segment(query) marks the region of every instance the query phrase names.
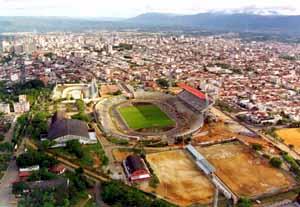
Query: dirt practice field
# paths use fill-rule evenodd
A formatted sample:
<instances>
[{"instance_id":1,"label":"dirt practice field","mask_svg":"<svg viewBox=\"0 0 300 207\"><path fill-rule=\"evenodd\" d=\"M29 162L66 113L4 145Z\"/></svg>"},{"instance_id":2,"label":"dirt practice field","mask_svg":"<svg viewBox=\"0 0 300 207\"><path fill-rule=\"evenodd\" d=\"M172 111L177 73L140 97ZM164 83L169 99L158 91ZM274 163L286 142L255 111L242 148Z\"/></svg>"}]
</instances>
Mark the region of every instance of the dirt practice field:
<instances>
[{"instance_id":1,"label":"dirt practice field","mask_svg":"<svg viewBox=\"0 0 300 207\"><path fill-rule=\"evenodd\" d=\"M285 129L280 129L276 131L277 135L284 140L284 143L288 145L293 145L295 150L299 153L300 153L300 128L289 128Z\"/></svg>"},{"instance_id":2,"label":"dirt practice field","mask_svg":"<svg viewBox=\"0 0 300 207\"><path fill-rule=\"evenodd\" d=\"M231 188L231 190L239 196L246 197L254 197L269 193L276 192L292 186L294 182L293 178L289 175L280 170L274 168L269 165L268 162L259 157L255 157L251 150L247 147L238 142L229 142L231 143L213 145L208 147L203 148L199 147L197 148L208 160L216 169L216 173L223 181L226 184Z\"/></svg>"},{"instance_id":3,"label":"dirt practice field","mask_svg":"<svg viewBox=\"0 0 300 207\"><path fill-rule=\"evenodd\" d=\"M270 143L258 136L252 133L235 121L228 116L217 109L212 107L211 111L217 118L216 122L207 123L202 127L201 131L193 136L193 140L194 144L202 143L207 142L215 142L227 140L234 137L245 142L249 144L258 144L262 145L264 152L270 155L278 155L279 151Z\"/></svg>"},{"instance_id":4,"label":"dirt practice field","mask_svg":"<svg viewBox=\"0 0 300 207\"><path fill-rule=\"evenodd\" d=\"M142 183L141 188L146 191L150 192L154 192L164 198L176 204L181 206L185 206L190 205L194 203L199 203L204 204L212 202L214 190L212 185L202 172L198 169L189 156L185 151L181 150L177 150L171 151L149 154L146 157L151 166L155 173L158 177L160 181L159 186L155 190L149 187L147 183Z\"/></svg>"}]
</instances>

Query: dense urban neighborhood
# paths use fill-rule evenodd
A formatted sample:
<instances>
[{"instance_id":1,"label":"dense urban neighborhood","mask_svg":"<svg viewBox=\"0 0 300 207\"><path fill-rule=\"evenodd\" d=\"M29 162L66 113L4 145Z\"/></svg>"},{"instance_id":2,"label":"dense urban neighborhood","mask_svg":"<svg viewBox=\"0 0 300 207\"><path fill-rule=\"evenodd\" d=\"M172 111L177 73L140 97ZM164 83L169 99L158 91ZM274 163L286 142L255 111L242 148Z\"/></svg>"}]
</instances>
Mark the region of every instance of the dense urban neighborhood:
<instances>
[{"instance_id":1,"label":"dense urban neighborhood","mask_svg":"<svg viewBox=\"0 0 300 207\"><path fill-rule=\"evenodd\" d=\"M122 207L221 206L256 207L291 207L300 205L300 44L272 40L264 41L249 41L234 33L209 35L185 34L126 30L122 31L27 33L5 34L1 35L0 73L0 206L43 207L82 207L103 206Z\"/></svg>"}]
</instances>

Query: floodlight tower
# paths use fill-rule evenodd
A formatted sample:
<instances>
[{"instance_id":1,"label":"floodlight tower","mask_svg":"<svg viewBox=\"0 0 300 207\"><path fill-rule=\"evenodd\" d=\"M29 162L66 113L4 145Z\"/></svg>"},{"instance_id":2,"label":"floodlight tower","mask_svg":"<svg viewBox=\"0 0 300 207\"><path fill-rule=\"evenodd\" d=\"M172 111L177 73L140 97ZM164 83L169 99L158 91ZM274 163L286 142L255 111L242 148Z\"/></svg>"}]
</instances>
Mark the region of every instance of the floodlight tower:
<instances>
[{"instance_id":1,"label":"floodlight tower","mask_svg":"<svg viewBox=\"0 0 300 207\"><path fill-rule=\"evenodd\" d=\"M216 186L215 190L213 203L213 207L218 207L218 202L219 194L219 190Z\"/></svg>"}]
</instances>

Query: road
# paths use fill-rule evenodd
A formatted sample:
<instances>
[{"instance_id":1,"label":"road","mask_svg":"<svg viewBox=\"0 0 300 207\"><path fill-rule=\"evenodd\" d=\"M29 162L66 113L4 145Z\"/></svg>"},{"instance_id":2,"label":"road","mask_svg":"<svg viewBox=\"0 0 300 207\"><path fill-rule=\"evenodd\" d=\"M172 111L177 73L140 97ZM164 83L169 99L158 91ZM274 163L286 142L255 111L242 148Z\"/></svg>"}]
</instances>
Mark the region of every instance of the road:
<instances>
[{"instance_id":1,"label":"road","mask_svg":"<svg viewBox=\"0 0 300 207\"><path fill-rule=\"evenodd\" d=\"M15 197L12 193L12 183L17 180L18 176L18 169L15 161L11 161L9 165L7 170L1 180L0 187L0 207L16 207L17 205L17 201Z\"/></svg>"},{"instance_id":2,"label":"road","mask_svg":"<svg viewBox=\"0 0 300 207\"><path fill-rule=\"evenodd\" d=\"M95 186L95 195L97 206L102 207L109 207L109 205L105 204L102 199L101 194L101 188L102 190L101 183L99 182L97 182Z\"/></svg>"},{"instance_id":3,"label":"road","mask_svg":"<svg viewBox=\"0 0 300 207\"><path fill-rule=\"evenodd\" d=\"M0 181L0 207L13 207L17 206L17 200L13 194L12 193L12 183L17 180L18 176L18 168L17 168L15 160L11 160L6 171L5 170L4 175ZM19 116L16 116L13 121L11 126L9 130L5 135L5 141L7 142L11 142L13 136L13 132L15 127L17 118Z\"/></svg>"}]
</instances>

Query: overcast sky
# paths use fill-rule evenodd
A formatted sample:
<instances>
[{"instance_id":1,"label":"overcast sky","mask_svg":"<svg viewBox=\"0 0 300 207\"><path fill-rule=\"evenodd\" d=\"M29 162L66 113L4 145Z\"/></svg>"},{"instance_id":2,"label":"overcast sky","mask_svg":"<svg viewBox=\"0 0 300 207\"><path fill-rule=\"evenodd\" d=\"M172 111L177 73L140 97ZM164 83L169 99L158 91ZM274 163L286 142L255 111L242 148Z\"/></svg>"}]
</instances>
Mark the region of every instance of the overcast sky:
<instances>
[{"instance_id":1,"label":"overcast sky","mask_svg":"<svg viewBox=\"0 0 300 207\"><path fill-rule=\"evenodd\" d=\"M244 8L254 8L268 10L277 10L285 14L300 14L300 0L0 0L0 16L52 16L91 17L131 17L148 12L158 12L184 14L192 14L215 10L241 9Z\"/></svg>"}]
</instances>

